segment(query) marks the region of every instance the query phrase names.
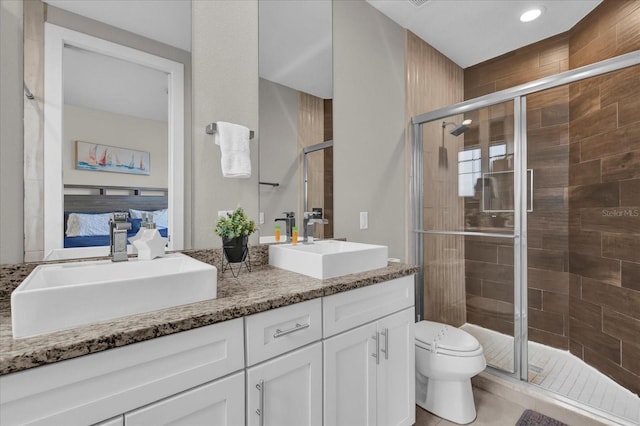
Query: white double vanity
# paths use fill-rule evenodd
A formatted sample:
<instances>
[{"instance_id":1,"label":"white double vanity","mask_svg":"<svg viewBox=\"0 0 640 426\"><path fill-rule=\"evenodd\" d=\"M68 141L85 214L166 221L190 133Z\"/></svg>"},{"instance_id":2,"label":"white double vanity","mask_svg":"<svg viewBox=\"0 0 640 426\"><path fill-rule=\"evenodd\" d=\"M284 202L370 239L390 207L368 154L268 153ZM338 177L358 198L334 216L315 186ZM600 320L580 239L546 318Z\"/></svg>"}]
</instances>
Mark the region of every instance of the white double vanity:
<instances>
[{"instance_id":1,"label":"white double vanity","mask_svg":"<svg viewBox=\"0 0 640 426\"><path fill-rule=\"evenodd\" d=\"M325 280L316 279L270 266L259 268L236 279L223 276L218 279L218 299L101 323L101 332L83 340L81 333L89 333L91 326L13 342L1 359L4 374L0 378L0 423L7 426L17 424L74 425L236 425L274 426L293 425L412 425L415 420L414 381L414 266L391 264L382 268ZM39 366L34 368L20 367L20 362ZM51 360L62 353L64 361Z\"/></svg>"}]
</instances>

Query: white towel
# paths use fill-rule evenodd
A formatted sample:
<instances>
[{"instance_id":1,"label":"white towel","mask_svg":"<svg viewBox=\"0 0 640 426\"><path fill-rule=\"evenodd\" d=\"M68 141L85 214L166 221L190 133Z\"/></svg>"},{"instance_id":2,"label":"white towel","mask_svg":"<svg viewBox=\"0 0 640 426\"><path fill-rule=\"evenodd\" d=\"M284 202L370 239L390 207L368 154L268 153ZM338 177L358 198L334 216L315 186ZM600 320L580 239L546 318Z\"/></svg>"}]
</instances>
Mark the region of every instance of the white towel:
<instances>
[{"instance_id":1,"label":"white towel","mask_svg":"<svg viewBox=\"0 0 640 426\"><path fill-rule=\"evenodd\" d=\"M251 175L251 163L249 142L250 130L245 126L224 122L217 122L217 131L215 134L215 143L220 146L221 152L221 165L223 176L230 178L249 178Z\"/></svg>"}]
</instances>

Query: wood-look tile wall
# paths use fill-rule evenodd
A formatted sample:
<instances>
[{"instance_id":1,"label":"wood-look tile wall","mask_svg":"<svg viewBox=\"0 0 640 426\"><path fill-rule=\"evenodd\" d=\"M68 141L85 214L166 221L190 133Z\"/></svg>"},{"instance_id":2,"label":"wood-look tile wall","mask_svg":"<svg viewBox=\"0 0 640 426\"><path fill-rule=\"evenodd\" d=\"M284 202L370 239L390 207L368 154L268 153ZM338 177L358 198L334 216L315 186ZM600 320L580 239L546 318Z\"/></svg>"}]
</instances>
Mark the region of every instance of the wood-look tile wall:
<instances>
[{"instance_id":1,"label":"wood-look tile wall","mask_svg":"<svg viewBox=\"0 0 640 426\"><path fill-rule=\"evenodd\" d=\"M640 66L527 97L529 167L534 169L534 212L529 215L528 295L529 307L529 339L556 347L566 348L634 392L640 391L640 174ZM465 70L465 99L471 98L640 49L640 2L629 0L605 0L601 5L567 33L551 38ZM513 295L507 287L497 285L510 271L506 259L511 248L487 241L468 242L466 251L468 320L505 333L511 326L508 301Z\"/></svg>"},{"instance_id":2,"label":"wood-look tile wall","mask_svg":"<svg viewBox=\"0 0 640 426\"><path fill-rule=\"evenodd\" d=\"M529 256L529 287L528 291L529 309L529 339L563 349L568 349L569 284L568 263L568 206L567 197L569 150L569 88L558 88L533 95L527 98L527 124L529 168L534 169L534 189L533 212L528 215ZM467 238L466 263L467 305L468 321L507 334L513 335L513 244L494 239ZM569 38L567 34L562 34L464 70L466 100L568 70ZM512 138L504 128L505 124L513 121L512 111L505 109L485 132L481 131L475 139L465 140L465 144L476 144L483 147L495 140L506 140L509 153L513 153Z\"/></svg>"},{"instance_id":3,"label":"wood-look tile wall","mask_svg":"<svg viewBox=\"0 0 640 426\"><path fill-rule=\"evenodd\" d=\"M569 325L570 351L635 393L640 393L640 66L570 85L570 105L569 232L569 267L570 277L569 308L570 320ZM640 49L640 1L606 1L571 30L569 64L571 69Z\"/></svg>"},{"instance_id":4,"label":"wood-look tile wall","mask_svg":"<svg viewBox=\"0 0 640 426\"><path fill-rule=\"evenodd\" d=\"M316 238L333 238L334 217L333 202L333 147L308 154L308 194L309 208L318 207L323 208L323 217L327 219L329 223L325 225L314 224L314 234ZM303 148L333 139L333 116L331 99L324 99L302 92L298 92L298 142L299 152L302 153ZM304 211L304 199L303 190L301 187L299 200L301 200L300 211ZM303 183L303 176L300 174L299 181ZM303 169L301 164L299 169L302 174Z\"/></svg>"},{"instance_id":5,"label":"wood-look tile wall","mask_svg":"<svg viewBox=\"0 0 640 426\"><path fill-rule=\"evenodd\" d=\"M324 151L324 217L330 222L324 225L324 238L332 238L334 235L333 231L334 225L333 189L333 148L327 148ZM324 99L323 103L324 115L324 141L333 140L333 104L332 99Z\"/></svg>"},{"instance_id":6,"label":"wood-look tile wall","mask_svg":"<svg viewBox=\"0 0 640 426\"><path fill-rule=\"evenodd\" d=\"M303 92L298 92L298 152L302 153L304 148L310 146L320 143L324 141L325 126L324 103L323 99ZM307 155L308 176L307 191L309 208L317 207L324 208L324 185L325 181L324 168L324 153L320 150ZM324 230L320 225L315 225L314 234L316 238L324 238ZM304 204L304 190L301 186L300 203L301 205L298 211L302 212L306 211ZM299 182L304 182L302 162L302 155L301 155L299 171L300 175ZM299 230L301 236L302 234L302 217L299 220Z\"/></svg>"},{"instance_id":7,"label":"wood-look tile wall","mask_svg":"<svg viewBox=\"0 0 640 426\"><path fill-rule=\"evenodd\" d=\"M426 236L424 247L424 318L458 326L466 323L465 285L464 278L464 238L456 236ZM461 101L463 97L463 70L435 49L407 30L405 39L406 99L406 118ZM456 153L461 147L464 139L447 135L445 142L447 149L449 168L438 167L438 151L441 141L441 130L440 123L430 123L423 126L424 142L424 205L425 229L461 229L464 222L462 201L457 195L457 180ZM407 152L410 152L412 129L407 127Z\"/></svg>"}]
</instances>

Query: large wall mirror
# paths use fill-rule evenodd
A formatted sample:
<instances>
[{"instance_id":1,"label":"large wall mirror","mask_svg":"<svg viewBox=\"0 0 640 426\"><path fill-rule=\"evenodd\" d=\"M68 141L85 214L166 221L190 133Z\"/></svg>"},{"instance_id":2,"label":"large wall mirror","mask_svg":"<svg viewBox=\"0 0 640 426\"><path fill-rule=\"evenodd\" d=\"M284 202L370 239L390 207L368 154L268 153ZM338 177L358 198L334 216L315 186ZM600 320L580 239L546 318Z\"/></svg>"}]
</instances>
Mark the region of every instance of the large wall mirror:
<instances>
[{"instance_id":1,"label":"large wall mirror","mask_svg":"<svg viewBox=\"0 0 640 426\"><path fill-rule=\"evenodd\" d=\"M303 212L316 208L323 208L323 216L329 220L328 225L316 225L316 237L333 237L333 150L331 144L307 157L307 174L303 170L306 148L332 140L333 57L332 42L332 9L331 0L307 1L271 0L259 2L259 53L260 183L261 241L268 241L274 230L275 219L283 217L283 212L295 212L297 222L300 226Z\"/></svg>"},{"instance_id":2,"label":"large wall mirror","mask_svg":"<svg viewBox=\"0 0 640 426\"><path fill-rule=\"evenodd\" d=\"M46 6L32 6L25 10L25 23L44 26L43 115L43 146L36 147L37 141L25 139L25 148L41 150L43 155L42 186L25 181L25 191L33 196L42 190L43 222L42 235L25 231L25 247L37 247L38 243L30 240L42 238L40 247L46 260L108 255L108 236L101 233L105 225L97 213L128 210L135 230L141 211L154 211L156 222L170 238L168 249L185 249L185 150L190 130L185 128L185 100L189 103L190 93L185 91L185 67L190 67L190 2L180 1L150 2L130 2L124 10L108 1L83 2L56 0L45 0ZM25 76L34 74L33 58L28 55L25 43ZM38 8L46 8L46 22L27 15ZM122 40L123 45L96 36L103 33L113 40ZM136 46L162 53L158 55L124 45ZM25 119L25 125L35 128L38 121ZM24 260L38 260L35 256L27 251ZM75 214L72 229L68 228L70 213ZM181 30L162 30L162 26Z\"/></svg>"},{"instance_id":3,"label":"large wall mirror","mask_svg":"<svg viewBox=\"0 0 640 426\"><path fill-rule=\"evenodd\" d=\"M102 237L109 211L127 211L134 217L134 211L154 211L170 236L169 249L183 249L184 130L183 125L184 95L184 72L182 64L48 23L45 27L45 118L44 207L46 214L44 233L44 252L52 258L59 258L57 250L73 248L75 253L91 256L108 254L108 242L85 239L82 245L66 242L81 237ZM144 191L166 193L167 205L150 204L146 208ZM88 198L85 207L76 200L75 211L70 211L65 199L72 195ZM100 203L94 196L107 198L109 190L131 192L127 194L114 194L97 208ZM84 225L95 222L96 213L103 213L100 225ZM77 218L79 230L72 229L69 217ZM70 189L86 189L88 194L70 194ZM144 101L144 95L153 96L148 106ZM142 202L132 201L138 196ZM90 193L94 187L98 194Z\"/></svg>"}]
</instances>

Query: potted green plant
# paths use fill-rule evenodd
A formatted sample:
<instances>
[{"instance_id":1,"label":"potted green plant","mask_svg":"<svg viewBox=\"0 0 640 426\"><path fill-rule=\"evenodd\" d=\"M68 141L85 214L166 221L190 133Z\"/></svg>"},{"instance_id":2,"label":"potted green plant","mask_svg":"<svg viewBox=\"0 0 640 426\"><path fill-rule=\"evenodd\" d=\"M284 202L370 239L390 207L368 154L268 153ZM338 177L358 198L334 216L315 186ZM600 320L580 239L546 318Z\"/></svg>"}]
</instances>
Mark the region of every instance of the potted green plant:
<instances>
[{"instance_id":1,"label":"potted green plant","mask_svg":"<svg viewBox=\"0 0 640 426\"><path fill-rule=\"evenodd\" d=\"M231 263L236 263L245 261L248 253L248 239L249 235L256 231L256 226L254 221L248 218L241 207L237 207L234 211L218 218L215 229L215 233L221 237L223 242L223 250L227 259Z\"/></svg>"}]
</instances>

